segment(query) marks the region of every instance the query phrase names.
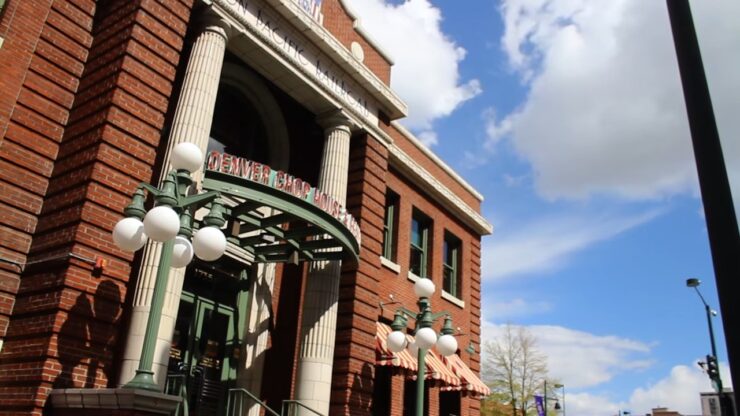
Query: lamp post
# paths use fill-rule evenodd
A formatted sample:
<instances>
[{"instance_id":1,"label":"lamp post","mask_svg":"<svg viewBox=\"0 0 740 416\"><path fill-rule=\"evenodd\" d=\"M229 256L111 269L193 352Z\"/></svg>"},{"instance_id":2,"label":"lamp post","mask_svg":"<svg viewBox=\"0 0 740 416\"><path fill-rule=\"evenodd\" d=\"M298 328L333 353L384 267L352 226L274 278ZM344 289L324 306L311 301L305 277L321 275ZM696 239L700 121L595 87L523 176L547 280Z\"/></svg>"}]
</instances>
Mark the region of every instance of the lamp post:
<instances>
[{"instance_id":1,"label":"lamp post","mask_svg":"<svg viewBox=\"0 0 740 416\"><path fill-rule=\"evenodd\" d=\"M133 195L131 203L124 209L125 218L117 223L113 231L113 239L117 246L125 251L136 251L143 247L148 239L163 243L153 290L150 311L147 321L138 368L134 377L123 387L160 391L159 385L154 381L152 368L156 343L170 268L185 268L194 255L205 261L212 261L220 258L226 248L226 238L220 228L226 223L223 217L224 207L218 198L220 194L212 191L199 194L188 194L193 181L190 175L202 167L204 158L199 148L191 143L180 143L172 150L171 163L173 169L163 181L161 189L142 182ZM211 202L210 213L204 217L202 226L193 234L192 225L194 211ZM146 191L154 197L155 206L147 212L145 207Z\"/></svg>"},{"instance_id":2,"label":"lamp post","mask_svg":"<svg viewBox=\"0 0 740 416\"><path fill-rule=\"evenodd\" d=\"M394 330L387 337L388 348L395 353L402 351L408 346L405 331L409 318L414 319L416 324L414 345L408 345L411 351L417 348L417 391L416 416L423 416L425 371L425 357L428 350L435 345L437 349L442 355L447 356L454 354L457 350L458 344L453 334L452 320L448 312L432 313L429 298L435 291L435 284L429 278L421 278L416 281L414 288L415 293L418 298L418 312L412 311L402 306L397 308L391 328ZM436 320L445 315L444 324L439 337L432 326Z\"/></svg>"},{"instance_id":3,"label":"lamp post","mask_svg":"<svg viewBox=\"0 0 740 416\"><path fill-rule=\"evenodd\" d=\"M735 413L729 399L724 392L723 385L719 369L714 332L713 330L712 317L716 316L717 312L710 307L697 287L702 283L699 279L693 278L686 279L686 286L694 289L700 298L705 308L707 318L711 348L711 354L706 356L706 371L719 397L721 414L724 416L730 416Z\"/></svg>"},{"instance_id":4,"label":"lamp post","mask_svg":"<svg viewBox=\"0 0 740 416\"><path fill-rule=\"evenodd\" d=\"M563 416L567 415L566 414L566 410L565 395L564 385L559 383L557 383L553 385L556 388L560 388L561 390L562 406L562 410ZM556 409L557 411L557 407L556 406ZM557 406L557 402L556 405Z\"/></svg>"},{"instance_id":5,"label":"lamp post","mask_svg":"<svg viewBox=\"0 0 740 416\"><path fill-rule=\"evenodd\" d=\"M548 397L547 392L547 380L544 380L543 397L542 395L543 403L543 408L544 416L547 416L548 412L548 408L547 403L548 400L555 400L554 410L560 410L561 408L557 397L554 398ZM556 389L563 386L559 384L555 384Z\"/></svg>"},{"instance_id":6,"label":"lamp post","mask_svg":"<svg viewBox=\"0 0 740 416\"><path fill-rule=\"evenodd\" d=\"M705 308L707 318L711 348L711 357L716 361L717 355L712 321L712 317L716 315L716 311L712 310L697 287L702 283L699 279L693 278L686 279L686 286L694 289L700 298ZM722 383L718 371L716 380L710 376L715 384L715 389L721 393L722 387Z\"/></svg>"}]
</instances>

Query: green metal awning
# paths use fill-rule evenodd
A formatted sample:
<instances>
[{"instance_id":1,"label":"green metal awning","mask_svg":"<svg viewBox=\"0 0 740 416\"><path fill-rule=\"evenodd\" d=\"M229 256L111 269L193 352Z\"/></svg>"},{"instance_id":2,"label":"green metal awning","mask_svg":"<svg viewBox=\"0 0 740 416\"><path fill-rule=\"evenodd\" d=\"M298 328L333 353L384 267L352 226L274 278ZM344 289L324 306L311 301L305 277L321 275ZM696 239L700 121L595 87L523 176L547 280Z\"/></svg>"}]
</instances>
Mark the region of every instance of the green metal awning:
<instances>
[{"instance_id":1,"label":"green metal awning","mask_svg":"<svg viewBox=\"0 0 740 416\"><path fill-rule=\"evenodd\" d=\"M271 181L268 185L242 177L207 169L202 185L204 190L219 191L226 204L227 227L225 231L228 241L254 256L254 261L258 263L339 260L353 264L357 264L359 257L358 229L354 234L347 224L351 216L338 218L315 204L308 198L299 198L290 193L276 188Z\"/></svg>"}]
</instances>

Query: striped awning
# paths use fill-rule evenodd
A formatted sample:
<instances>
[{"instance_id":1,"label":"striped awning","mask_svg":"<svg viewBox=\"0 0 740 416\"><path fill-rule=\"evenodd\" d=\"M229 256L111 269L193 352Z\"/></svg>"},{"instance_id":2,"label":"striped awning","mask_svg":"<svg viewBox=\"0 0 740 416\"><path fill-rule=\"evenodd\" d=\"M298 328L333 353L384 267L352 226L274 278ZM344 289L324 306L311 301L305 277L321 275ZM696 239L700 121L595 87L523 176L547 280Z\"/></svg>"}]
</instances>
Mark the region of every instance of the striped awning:
<instances>
[{"instance_id":1,"label":"striped awning","mask_svg":"<svg viewBox=\"0 0 740 416\"><path fill-rule=\"evenodd\" d=\"M382 365L395 366L407 369L416 373L418 368L416 358L411 356L411 354L405 349L398 353L394 353L388 349L386 340L392 329L387 325L380 322L376 322L376 334L375 338L376 344L376 365ZM413 342L413 337L407 335L408 342Z\"/></svg>"},{"instance_id":2,"label":"striped awning","mask_svg":"<svg viewBox=\"0 0 740 416\"><path fill-rule=\"evenodd\" d=\"M404 368L412 372L411 378L415 379L418 367L416 358L406 349L400 352L396 353L391 352L387 347L386 341L387 337L392 331L389 326L380 322L376 322L376 354L377 356L376 365L390 365ZM451 367L445 364L434 351L428 350L424 361L426 365L425 374L425 380L437 380L445 384L445 388L461 388L461 380L456 376ZM413 342L414 338L410 335L406 335L409 343Z\"/></svg>"},{"instance_id":3,"label":"striped awning","mask_svg":"<svg viewBox=\"0 0 740 416\"><path fill-rule=\"evenodd\" d=\"M443 357L443 361L451 368L454 373L461 381L461 385L457 388L442 388L446 390L467 390L484 396L490 394L490 389L480 379L462 360L457 354L453 354L447 357Z\"/></svg>"},{"instance_id":4,"label":"striped awning","mask_svg":"<svg viewBox=\"0 0 740 416\"><path fill-rule=\"evenodd\" d=\"M461 387L461 380L439 357L434 351L429 350L425 359L425 363L427 364L427 370L426 379L432 379L439 380L445 383L447 388L457 387Z\"/></svg>"}]
</instances>

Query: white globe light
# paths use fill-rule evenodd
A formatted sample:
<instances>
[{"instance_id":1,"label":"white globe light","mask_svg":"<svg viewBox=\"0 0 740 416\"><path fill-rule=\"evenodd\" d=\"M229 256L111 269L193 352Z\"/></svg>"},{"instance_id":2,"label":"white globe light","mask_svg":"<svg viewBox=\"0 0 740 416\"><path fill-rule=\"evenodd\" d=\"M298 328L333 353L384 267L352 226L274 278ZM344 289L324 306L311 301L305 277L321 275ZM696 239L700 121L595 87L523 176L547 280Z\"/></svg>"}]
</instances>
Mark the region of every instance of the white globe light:
<instances>
[{"instance_id":1,"label":"white globe light","mask_svg":"<svg viewBox=\"0 0 740 416\"><path fill-rule=\"evenodd\" d=\"M222 256L225 251L227 243L226 238L221 230L215 227L210 226L199 229L195 234L193 238L193 246L197 257L205 261L213 261Z\"/></svg>"},{"instance_id":2,"label":"white globe light","mask_svg":"<svg viewBox=\"0 0 740 416\"><path fill-rule=\"evenodd\" d=\"M393 331L388 335L387 340L387 345L389 350L395 353L397 353L405 349L407 342L406 336L403 332L399 331Z\"/></svg>"},{"instance_id":3,"label":"white globe light","mask_svg":"<svg viewBox=\"0 0 740 416\"><path fill-rule=\"evenodd\" d=\"M454 354L458 348L458 344L456 338L451 335L447 334L441 336L437 341L436 346L437 350L444 356L448 356Z\"/></svg>"},{"instance_id":4,"label":"white globe light","mask_svg":"<svg viewBox=\"0 0 740 416\"><path fill-rule=\"evenodd\" d=\"M413 341L408 343L408 348L409 352L412 356L413 357L417 357L418 351L419 353L419 348L415 341Z\"/></svg>"},{"instance_id":5,"label":"white globe light","mask_svg":"<svg viewBox=\"0 0 740 416\"><path fill-rule=\"evenodd\" d=\"M194 252L193 247L189 240L187 238L178 235L175 238L173 249L171 264L172 268L181 268L185 267L189 264L193 257Z\"/></svg>"},{"instance_id":6,"label":"white globe light","mask_svg":"<svg viewBox=\"0 0 740 416\"><path fill-rule=\"evenodd\" d=\"M424 297L429 298L435 291L435 285L430 279L426 278L419 278L414 285L414 291L417 297L421 298Z\"/></svg>"},{"instance_id":7,"label":"white globe light","mask_svg":"<svg viewBox=\"0 0 740 416\"><path fill-rule=\"evenodd\" d=\"M176 236L180 227L180 220L178 215L171 207L162 205L155 207L147 213L144 219L144 229L147 235L152 239L159 242L168 241Z\"/></svg>"},{"instance_id":8,"label":"white globe light","mask_svg":"<svg viewBox=\"0 0 740 416\"><path fill-rule=\"evenodd\" d=\"M144 231L144 224L137 218L129 217L121 220L114 227L112 235L116 245L123 250L132 252L140 249L146 243L147 237L146 233Z\"/></svg>"},{"instance_id":9,"label":"white globe light","mask_svg":"<svg viewBox=\"0 0 740 416\"><path fill-rule=\"evenodd\" d=\"M174 169L183 170L190 172L194 172L198 170L202 167L204 159L203 154L199 147L192 143L187 142L183 142L176 145L173 149L170 159L170 161Z\"/></svg>"},{"instance_id":10,"label":"white globe light","mask_svg":"<svg viewBox=\"0 0 740 416\"><path fill-rule=\"evenodd\" d=\"M417 347L424 349L428 349L434 345L437 340L437 336L435 331L432 328L426 327L418 329L415 335Z\"/></svg>"}]
</instances>

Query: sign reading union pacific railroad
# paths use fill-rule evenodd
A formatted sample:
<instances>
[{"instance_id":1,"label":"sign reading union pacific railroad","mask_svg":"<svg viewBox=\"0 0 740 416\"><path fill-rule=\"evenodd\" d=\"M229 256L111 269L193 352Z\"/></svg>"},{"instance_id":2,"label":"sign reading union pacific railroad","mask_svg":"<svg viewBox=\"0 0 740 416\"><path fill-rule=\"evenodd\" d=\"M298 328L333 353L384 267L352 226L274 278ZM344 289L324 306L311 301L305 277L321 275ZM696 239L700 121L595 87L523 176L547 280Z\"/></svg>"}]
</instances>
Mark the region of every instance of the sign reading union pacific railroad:
<instances>
[{"instance_id":1,"label":"sign reading union pacific railroad","mask_svg":"<svg viewBox=\"0 0 740 416\"><path fill-rule=\"evenodd\" d=\"M240 157L212 150L208 155L206 162L206 169L235 176L279 190L300 199L311 203L339 221L346 227L357 241L359 247L361 235L359 225L352 215L337 201L329 195L312 186L306 182L283 171L276 171L267 165Z\"/></svg>"},{"instance_id":2,"label":"sign reading union pacific railroad","mask_svg":"<svg viewBox=\"0 0 740 416\"><path fill-rule=\"evenodd\" d=\"M290 62L299 70L322 86L343 103L345 108L374 125L378 125L377 104L366 96L364 89L339 67L324 53L314 46L280 14L274 11L262 0L220 0L215 1L232 13L253 34L257 36ZM293 7L308 10L309 15L320 11L321 1L295 0L295 2L283 3L283 7ZM337 43L331 36L322 41Z\"/></svg>"}]
</instances>

